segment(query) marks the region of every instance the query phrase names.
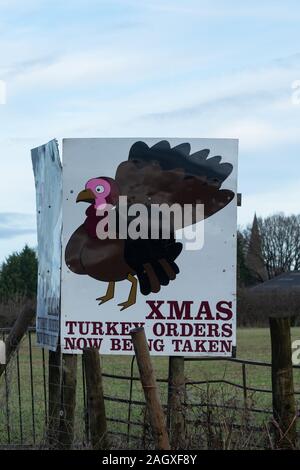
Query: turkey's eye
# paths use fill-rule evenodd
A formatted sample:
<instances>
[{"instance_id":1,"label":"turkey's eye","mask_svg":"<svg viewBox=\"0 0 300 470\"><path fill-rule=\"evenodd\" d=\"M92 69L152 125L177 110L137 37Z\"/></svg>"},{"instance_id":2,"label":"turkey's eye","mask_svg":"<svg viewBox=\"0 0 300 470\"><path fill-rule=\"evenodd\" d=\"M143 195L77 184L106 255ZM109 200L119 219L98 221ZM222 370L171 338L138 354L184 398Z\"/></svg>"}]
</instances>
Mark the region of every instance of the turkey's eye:
<instances>
[{"instance_id":1,"label":"turkey's eye","mask_svg":"<svg viewBox=\"0 0 300 470\"><path fill-rule=\"evenodd\" d=\"M95 189L97 193L103 193L104 191L104 187L102 185L98 185Z\"/></svg>"}]
</instances>

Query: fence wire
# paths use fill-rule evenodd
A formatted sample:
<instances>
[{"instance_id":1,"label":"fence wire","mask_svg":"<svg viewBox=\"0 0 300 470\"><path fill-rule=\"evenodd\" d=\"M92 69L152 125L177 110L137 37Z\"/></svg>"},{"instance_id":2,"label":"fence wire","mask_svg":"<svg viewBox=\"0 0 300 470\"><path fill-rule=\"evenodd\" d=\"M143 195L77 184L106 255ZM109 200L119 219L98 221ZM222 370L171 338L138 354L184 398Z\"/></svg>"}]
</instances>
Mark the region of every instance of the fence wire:
<instances>
[{"instance_id":1,"label":"fence wire","mask_svg":"<svg viewBox=\"0 0 300 470\"><path fill-rule=\"evenodd\" d=\"M258 386L250 385L250 380L253 375L248 369L265 368L265 382L270 383L271 363L238 359L221 359L185 358L185 399L183 405L186 424L186 448L273 448L271 424L272 418L271 388L263 384ZM88 411L83 361L78 356L77 365L76 406L74 430L68 419L68 409L57 409L57 401L53 403L49 402L49 387L54 386L66 393L71 393L72 385L67 383L60 387L62 362L50 366L54 369L49 371L48 351L35 346L35 328L30 328L0 380L0 447L43 447L48 445L51 438L55 445L58 435L51 436L47 435L49 423L53 420L58 433L66 435L63 440L67 445L69 437L74 435L73 447L78 448L87 448L90 444ZM153 443L145 401L134 357L103 356L102 367L108 428L111 446L115 448L151 448ZM164 409L168 411L168 397L167 358L154 358L154 367L160 359L158 370L163 370L166 378L159 377L157 380ZM215 378L205 377L204 368L206 361L216 361L223 364L223 376ZM9 329L1 329L0 334L4 340L9 333ZM300 376L300 366L294 366L298 385ZM230 372L235 379L227 379L226 374L230 365ZM298 400L300 390L296 388L295 395Z\"/></svg>"}]
</instances>

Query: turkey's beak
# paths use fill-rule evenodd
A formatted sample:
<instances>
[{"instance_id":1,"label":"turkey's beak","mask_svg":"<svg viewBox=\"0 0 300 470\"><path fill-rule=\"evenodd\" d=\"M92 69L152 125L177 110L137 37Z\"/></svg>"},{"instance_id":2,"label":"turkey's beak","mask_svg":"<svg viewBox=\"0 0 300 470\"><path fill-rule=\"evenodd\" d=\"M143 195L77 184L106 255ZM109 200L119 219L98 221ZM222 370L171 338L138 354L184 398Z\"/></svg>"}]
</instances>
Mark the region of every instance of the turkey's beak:
<instances>
[{"instance_id":1,"label":"turkey's beak","mask_svg":"<svg viewBox=\"0 0 300 470\"><path fill-rule=\"evenodd\" d=\"M92 203L95 201L95 197L93 193L90 189L84 189L77 195L76 202L83 202Z\"/></svg>"}]
</instances>

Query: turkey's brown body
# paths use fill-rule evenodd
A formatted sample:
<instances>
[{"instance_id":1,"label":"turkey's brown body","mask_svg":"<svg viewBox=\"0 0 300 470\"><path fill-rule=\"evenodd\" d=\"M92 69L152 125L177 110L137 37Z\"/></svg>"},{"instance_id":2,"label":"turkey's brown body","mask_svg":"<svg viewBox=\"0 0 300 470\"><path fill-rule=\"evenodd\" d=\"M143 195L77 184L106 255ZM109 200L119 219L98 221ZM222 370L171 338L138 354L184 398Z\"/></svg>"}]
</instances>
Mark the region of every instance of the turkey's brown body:
<instances>
[{"instance_id":1,"label":"turkey's brown body","mask_svg":"<svg viewBox=\"0 0 300 470\"><path fill-rule=\"evenodd\" d=\"M85 189L78 194L76 202L84 201L90 204L86 212L87 217L84 223L72 234L65 251L65 258L68 268L76 274L87 275L97 280L109 282L106 294L98 299L103 303L114 297L114 283L126 279L131 282L132 286L128 300L120 304L123 310L136 302L136 288L138 283L143 296L159 292L161 286L166 286L177 277L180 271L175 261L182 251L182 244L175 240L175 230L195 223L212 216L225 207L234 199L234 193L230 190L220 188L232 171L232 164L221 162L221 155L208 158L210 150L205 148L190 155L190 144L184 143L172 148L168 141L162 141L149 148L145 142L135 142L130 149L128 160L121 163L117 169L115 179L103 177L94 178L86 183ZM166 218L170 225L170 235L168 239L151 237L147 239L97 239L97 227L100 220L95 207L104 203L114 206L118 213L119 203L118 196L126 196L129 206L136 203L144 204L148 210L153 204L160 205L165 204L170 207L174 204L179 205L183 211L188 203L192 208L192 217L187 220L182 216L179 225L172 225L171 218ZM152 219L148 217L148 229L151 233ZM204 211L195 210L200 203L204 207ZM108 184L110 192L103 198Z\"/></svg>"},{"instance_id":2,"label":"turkey's brown body","mask_svg":"<svg viewBox=\"0 0 300 470\"><path fill-rule=\"evenodd\" d=\"M128 274L135 274L134 270L126 263L124 256L124 240L120 239L109 239L101 240L97 238L93 238L89 236L84 225L81 225L71 236L66 247L65 256L66 263L69 269L77 274L85 274L97 280L106 282L115 281L121 281L127 279Z\"/></svg>"}]
</instances>

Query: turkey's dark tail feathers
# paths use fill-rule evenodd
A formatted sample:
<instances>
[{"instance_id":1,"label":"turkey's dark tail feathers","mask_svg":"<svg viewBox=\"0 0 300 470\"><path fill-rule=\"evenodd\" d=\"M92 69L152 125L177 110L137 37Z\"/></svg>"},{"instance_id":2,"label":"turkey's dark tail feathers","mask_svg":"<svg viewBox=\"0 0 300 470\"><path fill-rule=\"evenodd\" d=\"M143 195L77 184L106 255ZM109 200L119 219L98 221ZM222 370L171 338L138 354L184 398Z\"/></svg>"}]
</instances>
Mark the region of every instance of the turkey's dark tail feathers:
<instances>
[{"instance_id":1,"label":"turkey's dark tail feathers","mask_svg":"<svg viewBox=\"0 0 300 470\"><path fill-rule=\"evenodd\" d=\"M174 260L176 259L182 250L182 244L177 242L171 244L165 248L165 255L163 258L146 263L137 271L137 275L139 282L140 290L143 295L147 295L152 292L155 293L159 292L161 286L165 286L169 284L170 281L175 279L177 274L179 273L179 269Z\"/></svg>"}]
</instances>

